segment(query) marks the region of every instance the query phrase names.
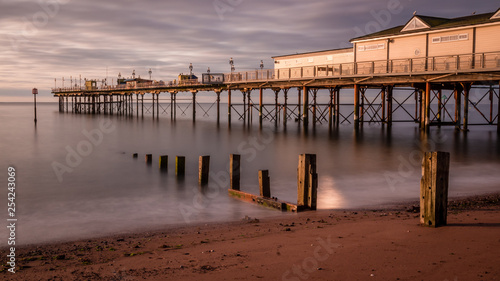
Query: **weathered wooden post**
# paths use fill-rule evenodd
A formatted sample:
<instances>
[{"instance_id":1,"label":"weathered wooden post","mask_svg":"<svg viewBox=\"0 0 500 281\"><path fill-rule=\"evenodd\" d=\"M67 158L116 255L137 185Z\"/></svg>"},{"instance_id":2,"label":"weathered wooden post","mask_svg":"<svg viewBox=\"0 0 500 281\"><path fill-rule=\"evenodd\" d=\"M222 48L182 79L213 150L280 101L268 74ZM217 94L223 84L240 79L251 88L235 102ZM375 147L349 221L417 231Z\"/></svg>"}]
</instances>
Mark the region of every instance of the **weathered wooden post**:
<instances>
[{"instance_id":1,"label":"weathered wooden post","mask_svg":"<svg viewBox=\"0 0 500 281\"><path fill-rule=\"evenodd\" d=\"M133 158L138 158L138 153L134 153L133 156Z\"/></svg>"},{"instance_id":2,"label":"weathered wooden post","mask_svg":"<svg viewBox=\"0 0 500 281\"><path fill-rule=\"evenodd\" d=\"M258 174L259 178L260 196L267 198L271 198L270 183L269 171L267 170L259 170Z\"/></svg>"},{"instance_id":3,"label":"weathered wooden post","mask_svg":"<svg viewBox=\"0 0 500 281\"><path fill-rule=\"evenodd\" d=\"M231 154L230 157L230 189L236 190L240 190L240 162L241 156L236 154Z\"/></svg>"},{"instance_id":4,"label":"weathered wooden post","mask_svg":"<svg viewBox=\"0 0 500 281\"><path fill-rule=\"evenodd\" d=\"M145 159L146 163L148 164L152 164L152 154L146 154Z\"/></svg>"},{"instance_id":5,"label":"weathered wooden post","mask_svg":"<svg viewBox=\"0 0 500 281\"><path fill-rule=\"evenodd\" d=\"M176 176L184 176L185 174L185 157L183 156L176 156L175 165L175 172Z\"/></svg>"},{"instance_id":6,"label":"weathered wooden post","mask_svg":"<svg viewBox=\"0 0 500 281\"><path fill-rule=\"evenodd\" d=\"M299 156L298 173L298 192L297 205L299 206L308 208L314 210L316 209L317 195L317 185L318 177L316 171L316 154L302 154Z\"/></svg>"},{"instance_id":7,"label":"weathered wooden post","mask_svg":"<svg viewBox=\"0 0 500 281\"><path fill-rule=\"evenodd\" d=\"M420 223L425 226L436 227L446 225L447 221L447 207L448 193L449 171L449 166L450 154L446 152L425 152L422 162L422 176L420 186Z\"/></svg>"},{"instance_id":8,"label":"weathered wooden post","mask_svg":"<svg viewBox=\"0 0 500 281\"><path fill-rule=\"evenodd\" d=\"M209 168L210 160L210 156L200 156L199 159L199 183L200 185L204 185L208 184L209 174Z\"/></svg>"},{"instance_id":9,"label":"weathered wooden post","mask_svg":"<svg viewBox=\"0 0 500 281\"><path fill-rule=\"evenodd\" d=\"M163 171L167 171L168 169L168 156L166 155L164 155L159 157L159 168Z\"/></svg>"},{"instance_id":10,"label":"weathered wooden post","mask_svg":"<svg viewBox=\"0 0 500 281\"><path fill-rule=\"evenodd\" d=\"M38 93L38 92L37 88L33 88L32 91L32 93L34 97L34 122L36 126L37 120L37 111L36 96Z\"/></svg>"}]
</instances>

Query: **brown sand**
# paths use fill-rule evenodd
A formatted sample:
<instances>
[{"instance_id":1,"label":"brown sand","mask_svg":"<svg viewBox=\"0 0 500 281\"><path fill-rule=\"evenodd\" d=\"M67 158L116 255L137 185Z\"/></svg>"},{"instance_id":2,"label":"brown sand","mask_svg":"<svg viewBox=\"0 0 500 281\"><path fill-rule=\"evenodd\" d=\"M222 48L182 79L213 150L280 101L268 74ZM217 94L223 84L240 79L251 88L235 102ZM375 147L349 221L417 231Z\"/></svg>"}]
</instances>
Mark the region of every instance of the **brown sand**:
<instances>
[{"instance_id":1,"label":"brown sand","mask_svg":"<svg viewBox=\"0 0 500 281\"><path fill-rule=\"evenodd\" d=\"M269 219L247 219L237 222L178 228L161 232L153 232L101 238L68 243L23 247L17 249L17 274L9 273L5 264L0 275L1 280L450 280L500 280L500 194L451 201L449 210L447 227L431 228L419 226L418 213L408 212L408 205L386 210L330 211L306 212L291 216L281 216ZM5 258L7 249L3 248L0 253Z\"/></svg>"}]
</instances>

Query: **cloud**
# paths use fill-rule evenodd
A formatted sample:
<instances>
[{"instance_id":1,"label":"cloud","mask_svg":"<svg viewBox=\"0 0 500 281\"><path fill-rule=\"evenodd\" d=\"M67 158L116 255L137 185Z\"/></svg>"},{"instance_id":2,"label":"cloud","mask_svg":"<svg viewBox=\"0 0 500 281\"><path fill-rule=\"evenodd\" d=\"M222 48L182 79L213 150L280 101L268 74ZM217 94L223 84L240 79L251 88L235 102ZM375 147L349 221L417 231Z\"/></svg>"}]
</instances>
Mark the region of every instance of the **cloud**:
<instances>
[{"instance_id":1,"label":"cloud","mask_svg":"<svg viewBox=\"0 0 500 281\"><path fill-rule=\"evenodd\" d=\"M56 77L59 87L63 76L67 82L71 77L104 78L107 70L110 80L120 73L124 76L130 76L133 69L144 78L151 67L154 79L171 80L181 72L188 72L188 63L193 63L196 73L204 72L209 66L213 72L229 72L228 59L233 56L237 70L257 69L262 59L266 67L272 68L271 56L300 52L338 48L346 45L349 39L356 36L355 27L363 30L367 23L374 20L373 13L386 9L389 1L349 0L251 0L233 0L141 1L129 0L89 1L59 0L22 1L2 0L2 28L0 35L0 60L2 64L0 71L0 87L3 93L8 89L29 89L34 85L40 88L43 93L49 93ZM425 1L398 0L403 9L401 13L392 16L388 27L404 24L416 9L421 14L452 17L470 14L478 6L468 1ZM494 3L485 3L477 13L497 10Z\"/></svg>"}]
</instances>

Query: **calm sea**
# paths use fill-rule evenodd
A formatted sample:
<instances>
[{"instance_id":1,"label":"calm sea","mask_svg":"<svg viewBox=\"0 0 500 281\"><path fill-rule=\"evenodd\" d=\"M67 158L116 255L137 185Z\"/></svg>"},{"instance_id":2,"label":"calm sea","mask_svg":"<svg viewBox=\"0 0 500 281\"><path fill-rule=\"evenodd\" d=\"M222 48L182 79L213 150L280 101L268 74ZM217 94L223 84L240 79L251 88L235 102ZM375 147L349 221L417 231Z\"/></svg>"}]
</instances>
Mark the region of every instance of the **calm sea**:
<instances>
[{"instance_id":1,"label":"calm sea","mask_svg":"<svg viewBox=\"0 0 500 281\"><path fill-rule=\"evenodd\" d=\"M235 200L227 196L229 153L242 154L242 190L258 194L258 170L269 169L272 196L296 203L296 176L298 155L304 153L317 153L319 181L318 204L320 209L354 208L418 199L422 151L437 150L451 152L450 197L500 191L500 145L495 126L474 126L468 134L456 133L452 127L432 128L428 137L422 137L417 126L412 123L396 123L390 132L379 124L367 125L356 134L351 124L343 124L336 130L329 130L327 124L320 124L304 132L292 119L286 127L267 121L260 130L255 111L252 125L244 125L234 113L231 127L227 122L227 104L222 105L222 119L219 126L215 121L215 108L209 109L211 104L202 104L197 110L198 119L194 124L191 119L191 109L185 104L177 110L178 118L174 123L165 113L156 121L148 112L144 118L133 117L77 115L59 113L57 104L38 104L38 125L34 126L32 104L1 103L0 108L0 157L2 211L0 217L5 224L7 219L7 170L10 165L16 169L16 211L18 244L37 243L91 237L108 234L206 222L238 220L247 216L259 218L284 214ZM200 191L197 181L199 155L211 155L209 187ZM185 179L176 179L173 168L176 155L186 156L186 172ZM157 159L161 155L169 155L169 168L167 173L159 171ZM153 165L147 166L143 158L146 153L153 153ZM6 227L1 227L1 237L7 237ZM139 154L138 160L132 157L133 152Z\"/></svg>"}]
</instances>

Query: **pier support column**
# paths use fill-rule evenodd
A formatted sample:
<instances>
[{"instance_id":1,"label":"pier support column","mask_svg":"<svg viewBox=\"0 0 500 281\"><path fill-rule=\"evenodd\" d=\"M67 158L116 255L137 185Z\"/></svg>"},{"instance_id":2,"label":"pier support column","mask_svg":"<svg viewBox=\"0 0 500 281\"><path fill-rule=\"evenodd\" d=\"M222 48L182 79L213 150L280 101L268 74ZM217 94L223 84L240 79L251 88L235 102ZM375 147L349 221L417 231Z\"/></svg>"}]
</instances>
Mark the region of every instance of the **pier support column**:
<instances>
[{"instance_id":1,"label":"pier support column","mask_svg":"<svg viewBox=\"0 0 500 281\"><path fill-rule=\"evenodd\" d=\"M443 115L442 114L443 110L442 95L442 88L438 89L438 104L437 119L438 125L441 126L442 119Z\"/></svg>"},{"instance_id":2,"label":"pier support column","mask_svg":"<svg viewBox=\"0 0 500 281\"><path fill-rule=\"evenodd\" d=\"M340 88L338 87L336 88L335 97L335 120L337 127L340 125Z\"/></svg>"},{"instance_id":3,"label":"pier support column","mask_svg":"<svg viewBox=\"0 0 500 281\"><path fill-rule=\"evenodd\" d=\"M159 102L160 104L159 99L159 93L156 94L156 98L157 114L157 119L159 119L159 113L160 115L159 106Z\"/></svg>"},{"instance_id":4,"label":"pier support column","mask_svg":"<svg viewBox=\"0 0 500 281\"><path fill-rule=\"evenodd\" d=\"M253 104L251 100L251 89L247 90L247 98L248 104L247 119L249 124L253 123L252 122L252 117Z\"/></svg>"},{"instance_id":5,"label":"pier support column","mask_svg":"<svg viewBox=\"0 0 500 281\"><path fill-rule=\"evenodd\" d=\"M380 93L381 95L381 106L382 114L381 118L382 126L387 123L386 116L386 109L387 111L386 104L386 97L387 87L383 86Z\"/></svg>"},{"instance_id":6,"label":"pier support column","mask_svg":"<svg viewBox=\"0 0 500 281\"><path fill-rule=\"evenodd\" d=\"M263 118L263 90L261 87L259 90L259 125L262 126Z\"/></svg>"},{"instance_id":7,"label":"pier support column","mask_svg":"<svg viewBox=\"0 0 500 281\"><path fill-rule=\"evenodd\" d=\"M92 114L96 114L96 104L95 95L92 95Z\"/></svg>"},{"instance_id":8,"label":"pier support column","mask_svg":"<svg viewBox=\"0 0 500 281\"><path fill-rule=\"evenodd\" d=\"M139 115L139 93L136 93L136 116L138 119Z\"/></svg>"},{"instance_id":9,"label":"pier support column","mask_svg":"<svg viewBox=\"0 0 500 281\"><path fill-rule=\"evenodd\" d=\"M283 89L284 94L284 98L283 115L283 123L285 127L287 123L287 122L288 100L288 94L289 88L284 88L286 89Z\"/></svg>"},{"instance_id":10,"label":"pier support column","mask_svg":"<svg viewBox=\"0 0 500 281\"><path fill-rule=\"evenodd\" d=\"M461 87L459 84L455 84L454 88L455 108L455 130L461 130L461 109L462 91Z\"/></svg>"},{"instance_id":11,"label":"pier support column","mask_svg":"<svg viewBox=\"0 0 500 281\"><path fill-rule=\"evenodd\" d=\"M242 115L243 119L243 123L246 124L246 120L247 106L246 93L246 89L244 89L240 92L242 93L243 101L243 110Z\"/></svg>"},{"instance_id":12,"label":"pier support column","mask_svg":"<svg viewBox=\"0 0 500 281\"><path fill-rule=\"evenodd\" d=\"M193 107L193 122L196 121L196 95L198 91L191 91L193 100L192 99Z\"/></svg>"},{"instance_id":13,"label":"pier support column","mask_svg":"<svg viewBox=\"0 0 500 281\"><path fill-rule=\"evenodd\" d=\"M329 110L328 114L329 128L333 127L332 126L333 120L333 109L334 97L334 93L335 89L333 88L329 88L329 106L328 110Z\"/></svg>"},{"instance_id":14,"label":"pier support column","mask_svg":"<svg viewBox=\"0 0 500 281\"><path fill-rule=\"evenodd\" d=\"M141 93L141 115L143 119L144 116L144 93Z\"/></svg>"},{"instance_id":15,"label":"pier support column","mask_svg":"<svg viewBox=\"0 0 500 281\"><path fill-rule=\"evenodd\" d=\"M155 96L153 92L152 94L152 115L154 119L155 116Z\"/></svg>"},{"instance_id":16,"label":"pier support column","mask_svg":"<svg viewBox=\"0 0 500 281\"><path fill-rule=\"evenodd\" d=\"M220 122L220 96L221 92L222 91L218 90L216 91L215 91L217 98L216 103L217 101L217 124L221 123Z\"/></svg>"},{"instance_id":17,"label":"pier support column","mask_svg":"<svg viewBox=\"0 0 500 281\"><path fill-rule=\"evenodd\" d=\"M354 123L355 129L358 129L359 127L359 116L360 112L359 108L360 104L360 86L357 84L355 84L354 87Z\"/></svg>"},{"instance_id":18,"label":"pier support column","mask_svg":"<svg viewBox=\"0 0 500 281\"><path fill-rule=\"evenodd\" d=\"M279 111L278 102L278 98L279 92L282 90L280 89L273 89L275 96L275 123L277 126L278 122Z\"/></svg>"},{"instance_id":19,"label":"pier support column","mask_svg":"<svg viewBox=\"0 0 500 281\"><path fill-rule=\"evenodd\" d=\"M464 96L464 100L463 109L464 107L463 115L464 113L463 120L463 131L467 132L468 130L469 109L469 97L470 89L471 85L466 83L462 83Z\"/></svg>"},{"instance_id":20,"label":"pier support column","mask_svg":"<svg viewBox=\"0 0 500 281\"><path fill-rule=\"evenodd\" d=\"M313 106L312 110L313 118L313 126L315 126L317 122L317 95L318 89L312 89L313 99Z\"/></svg>"},{"instance_id":21,"label":"pier support column","mask_svg":"<svg viewBox=\"0 0 500 281\"><path fill-rule=\"evenodd\" d=\"M297 105L298 103L297 109L298 107L298 112L297 117L298 115L298 120L300 123L301 113L301 88L297 88L298 94L298 101Z\"/></svg>"},{"instance_id":22,"label":"pier support column","mask_svg":"<svg viewBox=\"0 0 500 281\"><path fill-rule=\"evenodd\" d=\"M309 107L309 88L306 86L304 86L303 89L303 117L302 115L303 122L303 126L307 128L308 126Z\"/></svg>"},{"instance_id":23,"label":"pier support column","mask_svg":"<svg viewBox=\"0 0 500 281\"><path fill-rule=\"evenodd\" d=\"M114 108L113 100L113 96L111 93L110 98L110 102L109 107L110 105L110 111L109 111L112 116L113 114L113 106Z\"/></svg>"},{"instance_id":24,"label":"pier support column","mask_svg":"<svg viewBox=\"0 0 500 281\"><path fill-rule=\"evenodd\" d=\"M497 108L498 106L497 115L498 113L497 120L497 134L500 135L500 83L499 83L498 100Z\"/></svg>"},{"instance_id":25,"label":"pier support column","mask_svg":"<svg viewBox=\"0 0 500 281\"><path fill-rule=\"evenodd\" d=\"M393 116L393 88L395 88L391 85L386 88L387 92L387 122L389 127L392 126Z\"/></svg>"},{"instance_id":26,"label":"pier support column","mask_svg":"<svg viewBox=\"0 0 500 281\"><path fill-rule=\"evenodd\" d=\"M231 122L231 105L232 107L231 102L231 89L228 89L228 123L230 126Z\"/></svg>"}]
</instances>

